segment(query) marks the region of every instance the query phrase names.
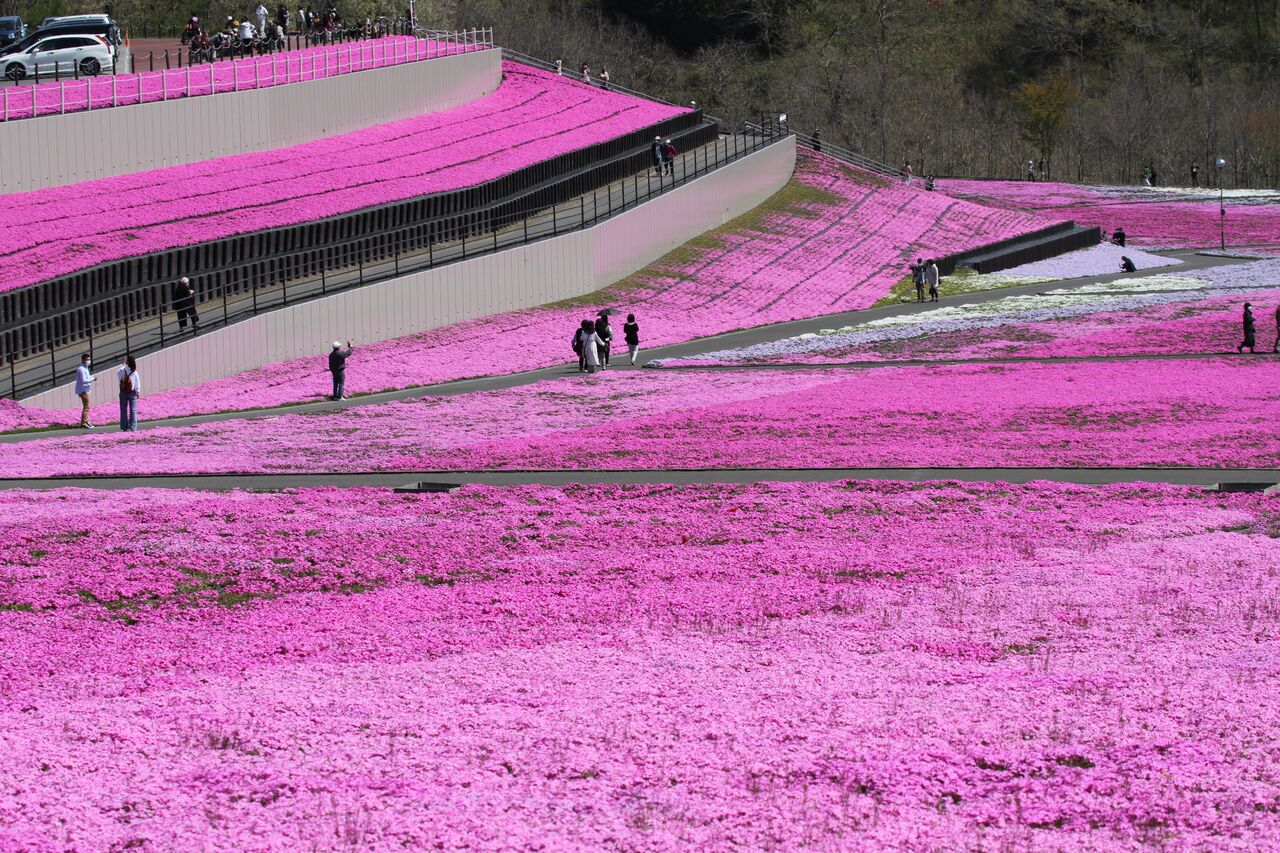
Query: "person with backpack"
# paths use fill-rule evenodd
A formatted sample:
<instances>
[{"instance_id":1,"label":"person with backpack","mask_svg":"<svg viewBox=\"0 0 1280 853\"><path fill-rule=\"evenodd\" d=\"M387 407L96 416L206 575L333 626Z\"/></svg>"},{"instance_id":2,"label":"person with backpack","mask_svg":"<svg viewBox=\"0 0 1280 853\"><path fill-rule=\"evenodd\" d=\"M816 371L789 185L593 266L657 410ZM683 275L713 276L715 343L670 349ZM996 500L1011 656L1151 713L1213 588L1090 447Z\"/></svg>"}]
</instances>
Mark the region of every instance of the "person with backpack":
<instances>
[{"instance_id":1,"label":"person with backpack","mask_svg":"<svg viewBox=\"0 0 1280 853\"><path fill-rule=\"evenodd\" d=\"M628 314L623 327L625 341L627 345L631 366L635 365L638 352L639 342L639 327L634 314ZM1280 309L1277 309L1277 315L1280 319ZM1280 341L1280 332L1278 332L1278 341Z\"/></svg>"},{"instance_id":2,"label":"person with backpack","mask_svg":"<svg viewBox=\"0 0 1280 853\"><path fill-rule=\"evenodd\" d=\"M924 273L926 266L922 258L918 258L915 264L909 265L912 275L912 279L915 289L917 302L924 302Z\"/></svg>"},{"instance_id":3,"label":"person with backpack","mask_svg":"<svg viewBox=\"0 0 1280 853\"><path fill-rule=\"evenodd\" d=\"M599 340L599 347L598 351L601 369L608 369L613 334L611 326L608 320L608 312L601 311L594 322L594 330Z\"/></svg>"},{"instance_id":4,"label":"person with backpack","mask_svg":"<svg viewBox=\"0 0 1280 853\"><path fill-rule=\"evenodd\" d=\"M578 357L578 372L586 372L587 368L586 353L583 340L585 328L585 321L576 327L572 340L572 348L574 352Z\"/></svg>"},{"instance_id":5,"label":"person with backpack","mask_svg":"<svg viewBox=\"0 0 1280 853\"><path fill-rule=\"evenodd\" d=\"M1238 346L1237 351L1241 353L1246 346L1252 354L1255 352L1256 330L1255 320L1251 308L1251 303L1245 303L1243 314L1243 342Z\"/></svg>"},{"instance_id":6,"label":"person with backpack","mask_svg":"<svg viewBox=\"0 0 1280 853\"><path fill-rule=\"evenodd\" d=\"M341 341L334 341L328 357L328 369L332 376L333 389L332 399L336 401L345 399L345 362L351 356L353 349L351 341L347 341L346 351L342 350Z\"/></svg>"},{"instance_id":7,"label":"person with backpack","mask_svg":"<svg viewBox=\"0 0 1280 853\"><path fill-rule=\"evenodd\" d=\"M131 354L127 354L123 363L117 371L117 376L119 387L120 419L120 431L137 431L138 427L137 418L137 403L141 389L141 383L135 358Z\"/></svg>"},{"instance_id":8,"label":"person with backpack","mask_svg":"<svg viewBox=\"0 0 1280 853\"><path fill-rule=\"evenodd\" d=\"M931 302L937 302L939 295L939 282L940 276L938 267L936 261L931 259L924 273L924 278L928 288Z\"/></svg>"}]
</instances>

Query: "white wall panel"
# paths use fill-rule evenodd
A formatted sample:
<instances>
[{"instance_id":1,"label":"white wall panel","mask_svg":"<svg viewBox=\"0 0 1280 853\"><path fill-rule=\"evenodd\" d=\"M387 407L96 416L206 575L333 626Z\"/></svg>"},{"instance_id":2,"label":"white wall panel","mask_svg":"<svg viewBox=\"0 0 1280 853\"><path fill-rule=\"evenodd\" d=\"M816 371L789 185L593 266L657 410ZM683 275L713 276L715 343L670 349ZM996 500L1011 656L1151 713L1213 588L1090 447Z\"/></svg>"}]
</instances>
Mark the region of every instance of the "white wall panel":
<instances>
[{"instance_id":1,"label":"white wall panel","mask_svg":"<svg viewBox=\"0 0 1280 853\"><path fill-rule=\"evenodd\" d=\"M5 169L0 170L0 194L30 190L297 144L460 105L496 90L501 78L500 50L494 49L255 90L196 97L0 123L0 152L4 152Z\"/></svg>"},{"instance_id":2,"label":"white wall panel","mask_svg":"<svg viewBox=\"0 0 1280 853\"><path fill-rule=\"evenodd\" d=\"M148 394L231 375L273 362L325 353L331 341L352 339L364 343L404 336L442 326L589 294L630 275L685 242L757 206L788 182L795 164L795 141L788 139L590 228L474 259L408 275L263 314L140 358L139 367ZM27 405L56 409L79 407L69 384L24 400ZM92 401L103 404L116 398L114 382L98 382Z\"/></svg>"}]
</instances>

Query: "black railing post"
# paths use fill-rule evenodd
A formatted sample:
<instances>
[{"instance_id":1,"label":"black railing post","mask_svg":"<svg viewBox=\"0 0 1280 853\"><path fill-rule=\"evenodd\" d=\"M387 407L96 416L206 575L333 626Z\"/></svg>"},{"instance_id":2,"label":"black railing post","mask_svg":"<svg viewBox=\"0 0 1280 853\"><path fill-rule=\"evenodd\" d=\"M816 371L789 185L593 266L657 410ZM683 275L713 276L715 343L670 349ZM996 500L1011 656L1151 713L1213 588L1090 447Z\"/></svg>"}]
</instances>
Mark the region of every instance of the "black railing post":
<instances>
[{"instance_id":1,"label":"black railing post","mask_svg":"<svg viewBox=\"0 0 1280 853\"><path fill-rule=\"evenodd\" d=\"M55 350L55 345L52 337L49 343L50 351L51 379L52 385L57 386L57 376Z\"/></svg>"},{"instance_id":2,"label":"black railing post","mask_svg":"<svg viewBox=\"0 0 1280 853\"><path fill-rule=\"evenodd\" d=\"M580 197L580 228L585 228L586 221L585 218L585 195Z\"/></svg>"},{"instance_id":3,"label":"black railing post","mask_svg":"<svg viewBox=\"0 0 1280 853\"><path fill-rule=\"evenodd\" d=\"M224 326L229 325L228 300L228 286L224 283L222 286L222 291L224 314Z\"/></svg>"},{"instance_id":4,"label":"black railing post","mask_svg":"<svg viewBox=\"0 0 1280 853\"><path fill-rule=\"evenodd\" d=\"M154 72L154 55L153 51L149 51L148 58L148 70Z\"/></svg>"},{"instance_id":5,"label":"black railing post","mask_svg":"<svg viewBox=\"0 0 1280 853\"><path fill-rule=\"evenodd\" d=\"M526 215L523 219L523 236L524 243L528 244L528 216Z\"/></svg>"},{"instance_id":6,"label":"black railing post","mask_svg":"<svg viewBox=\"0 0 1280 853\"><path fill-rule=\"evenodd\" d=\"M321 260L321 275L322 295L327 294L326 262L326 259L322 257Z\"/></svg>"},{"instance_id":7,"label":"black railing post","mask_svg":"<svg viewBox=\"0 0 1280 853\"><path fill-rule=\"evenodd\" d=\"M428 250L429 262L428 267L429 269L434 267L434 259L433 255L434 243L430 238L430 234L428 234Z\"/></svg>"},{"instance_id":8,"label":"black railing post","mask_svg":"<svg viewBox=\"0 0 1280 853\"><path fill-rule=\"evenodd\" d=\"M15 401L18 399L16 379L16 357L12 353L9 357L9 364L12 396Z\"/></svg>"},{"instance_id":9,"label":"black railing post","mask_svg":"<svg viewBox=\"0 0 1280 853\"><path fill-rule=\"evenodd\" d=\"M553 236L557 235L557 206L553 206Z\"/></svg>"}]
</instances>

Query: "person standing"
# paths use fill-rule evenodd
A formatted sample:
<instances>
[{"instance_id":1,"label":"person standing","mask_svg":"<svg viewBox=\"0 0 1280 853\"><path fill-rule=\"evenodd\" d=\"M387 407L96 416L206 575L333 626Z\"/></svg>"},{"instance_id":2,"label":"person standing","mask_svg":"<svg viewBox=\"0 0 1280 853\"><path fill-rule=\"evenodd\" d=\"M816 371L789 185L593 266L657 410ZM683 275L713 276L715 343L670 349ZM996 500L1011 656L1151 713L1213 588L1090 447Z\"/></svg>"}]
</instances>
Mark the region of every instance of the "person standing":
<instances>
[{"instance_id":1,"label":"person standing","mask_svg":"<svg viewBox=\"0 0 1280 853\"><path fill-rule=\"evenodd\" d=\"M584 83L590 84L590 67L588 63L582 62L580 69L581 75Z\"/></svg>"},{"instance_id":2,"label":"person standing","mask_svg":"<svg viewBox=\"0 0 1280 853\"><path fill-rule=\"evenodd\" d=\"M627 345L631 365L635 366L639 345L639 327L634 314L628 314L627 319L623 327L625 341ZM1280 344L1280 331L1278 331L1277 340ZM1277 315L1280 319L1280 308L1277 308Z\"/></svg>"},{"instance_id":3,"label":"person standing","mask_svg":"<svg viewBox=\"0 0 1280 853\"><path fill-rule=\"evenodd\" d=\"M673 175L674 169L674 162L677 152L672 140L666 139L662 150L665 175Z\"/></svg>"},{"instance_id":4,"label":"person standing","mask_svg":"<svg viewBox=\"0 0 1280 853\"><path fill-rule=\"evenodd\" d=\"M306 10L300 7L298 11L299 25L299 30L301 35L305 36L308 31L308 18Z\"/></svg>"},{"instance_id":5,"label":"person standing","mask_svg":"<svg viewBox=\"0 0 1280 853\"><path fill-rule=\"evenodd\" d=\"M1026 167L1026 181L1035 181L1034 162L1028 159Z\"/></svg>"},{"instance_id":6,"label":"person standing","mask_svg":"<svg viewBox=\"0 0 1280 853\"><path fill-rule=\"evenodd\" d=\"M199 334L198 323L199 319L196 309L196 302L194 290L188 278L184 276L177 283L174 288L172 303L176 313L180 330L185 330L188 320L190 320L194 334Z\"/></svg>"},{"instance_id":7,"label":"person standing","mask_svg":"<svg viewBox=\"0 0 1280 853\"><path fill-rule=\"evenodd\" d=\"M924 274L926 266L924 262L923 258L918 258L915 264L910 265L911 274L916 293L916 301L921 303L924 302Z\"/></svg>"},{"instance_id":8,"label":"person standing","mask_svg":"<svg viewBox=\"0 0 1280 853\"><path fill-rule=\"evenodd\" d=\"M1251 308L1251 303L1245 303L1243 314L1243 331L1244 335L1242 343L1237 348L1238 352L1242 352L1247 347L1251 353L1256 352L1255 348L1256 330L1255 320Z\"/></svg>"},{"instance_id":9,"label":"person standing","mask_svg":"<svg viewBox=\"0 0 1280 853\"><path fill-rule=\"evenodd\" d=\"M120 427L121 432L130 431L137 431L137 401L140 394L141 384L137 369L136 359L130 354L126 354L124 363L117 371L117 377L119 385Z\"/></svg>"},{"instance_id":10,"label":"person standing","mask_svg":"<svg viewBox=\"0 0 1280 853\"><path fill-rule=\"evenodd\" d=\"M91 356L88 352L82 355L81 362L77 369L74 389L82 404L82 411L79 426L85 429L94 429L93 425L90 421L90 396L94 382L96 378L91 369L92 363Z\"/></svg>"},{"instance_id":11,"label":"person standing","mask_svg":"<svg viewBox=\"0 0 1280 853\"><path fill-rule=\"evenodd\" d=\"M904 182L909 185L912 183L913 171L912 166L909 160L904 160L902 171L904 174Z\"/></svg>"},{"instance_id":12,"label":"person standing","mask_svg":"<svg viewBox=\"0 0 1280 853\"><path fill-rule=\"evenodd\" d=\"M1038 166L1037 170L1040 180L1043 181L1046 179L1046 161L1042 156L1038 162Z\"/></svg>"},{"instance_id":13,"label":"person standing","mask_svg":"<svg viewBox=\"0 0 1280 853\"><path fill-rule=\"evenodd\" d=\"M931 259L925 272L925 282L927 285L931 302L937 302L939 295L939 271L936 260Z\"/></svg>"},{"instance_id":14,"label":"person standing","mask_svg":"<svg viewBox=\"0 0 1280 853\"><path fill-rule=\"evenodd\" d=\"M599 340L599 353L601 368L606 370L609 364L613 333L608 318L608 312L601 312L597 317L594 323L594 331Z\"/></svg>"},{"instance_id":15,"label":"person standing","mask_svg":"<svg viewBox=\"0 0 1280 853\"><path fill-rule=\"evenodd\" d=\"M258 24L258 32L261 34L266 32L266 24L269 11L262 1L255 9L255 14Z\"/></svg>"},{"instance_id":16,"label":"person standing","mask_svg":"<svg viewBox=\"0 0 1280 853\"><path fill-rule=\"evenodd\" d=\"M600 365L599 352L601 341L595 330L595 326L590 319L584 319L582 325L582 340L583 356L588 373L595 373Z\"/></svg>"},{"instance_id":17,"label":"person standing","mask_svg":"<svg viewBox=\"0 0 1280 853\"><path fill-rule=\"evenodd\" d=\"M1280 306L1277 306L1275 313L1275 317L1277 329L1275 341L1273 344L1273 353L1280 353Z\"/></svg>"},{"instance_id":18,"label":"person standing","mask_svg":"<svg viewBox=\"0 0 1280 853\"><path fill-rule=\"evenodd\" d=\"M610 90L611 77L607 67L602 67L600 75L601 85L604 90Z\"/></svg>"},{"instance_id":19,"label":"person standing","mask_svg":"<svg viewBox=\"0 0 1280 853\"><path fill-rule=\"evenodd\" d=\"M348 341L346 351L342 350L341 341L334 341L328 359L328 369L332 376L333 389L332 399L336 401L345 399L345 368L346 360L351 356L353 349L351 341Z\"/></svg>"},{"instance_id":20,"label":"person standing","mask_svg":"<svg viewBox=\"0 0 1280 853\"><path fill-rule=\"evenodd\" d=\"M661 177L663 170L663 146L661 136L655 136L651 148L652 157L656 174Z\"/></svg>"},{"instance_id":21,"label":"person standing","mask_svg":"<svg viewBox=\"0 0 1280 853\"><path fill-rule=\"evenodd\" d=\"M284 3L280 3L277 8L276 21L279 27L287 32L289 21L289 15L288 8Z\"/></svg>"},{"instance_id":22,"label":"person standing","mask_svg":"<svg viewBox=\"0 0 1280 853\"><path fill-rule=\"evenodd\" d=\"M554 64L555 68L555 73L559 76L563 76L563 63L562 59L556 59Z\"/></svg>"},{"instance_id":23,"label":"person standing","mask_svg":"<svg viewBox=\"0 0 1280 853\"><path fill-rule=\"evenodd\" d=\"M1199 188L1198 178L1199 170L1199 162L1193 161L1190 167L1191 183L1193 188Z\"/></svg>"},{"instance_id":24,"label":"person standing","mask_svg":"<svg viewBox=\"0 0 1280 853\"><path fill-rule=\"evenodd\" d=\"M578 359L578 372L586 372L587 367L586 360L586 354L583 340L585 333L584 328L584 324L580 323L576 328L572 341L572 348Z\"/></svg>"}]
</instances>

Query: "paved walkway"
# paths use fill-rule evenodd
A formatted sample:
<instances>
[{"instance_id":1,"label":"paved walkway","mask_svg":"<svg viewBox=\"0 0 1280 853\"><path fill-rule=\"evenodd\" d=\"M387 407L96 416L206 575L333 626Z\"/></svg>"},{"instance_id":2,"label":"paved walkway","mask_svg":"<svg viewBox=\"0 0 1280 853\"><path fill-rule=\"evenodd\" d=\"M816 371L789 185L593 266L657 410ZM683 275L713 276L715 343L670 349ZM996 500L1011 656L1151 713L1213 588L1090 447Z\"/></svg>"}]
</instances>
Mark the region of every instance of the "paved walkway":
<instances>
[{"instance_id":1,"label":"paved walkway","mask_svg":"<svg viewBox=\"0 0 1280 853\"><path fill-rule=\"evenodd\" d=\"M17 489L87 488L100 489L157 488L215 490L272 490L313 487L409 487L425 484L443 487L476 484L503 486L535 484L553 486L576 484L676 484L784 482L823 482L858 480L1001 482L1018 483L1045 481L1091 485L1128 482L1164 483L1212 487L1223 483L1227 489L1259 489L1280 483L1280 469L1152 468L817 468L715 469L440 471L226 475L170 475L20 479L0 479L0 490Z\"/></svg>"},{"instance_id":2,"label":"paved walkway","mask_svg":"<svg viewBox=\"0 0 1280 853\"><path fill-rule=\"evenodd\" d=\"M610 367L615 370L636 369L653 360L691 358L709 352L748 346L887 317L915 315L941 307L983 303L1011 296L1040 294L1050 289L1077 288L1150 274L1142 271L1012 287L943 297L938 303L902 303L750 328L641 351L641 362L635 369L619 362ZM321 412L429 396L443 397L466 393L500 390L534 384L545 380L577 375L576 365L566 363L551 367L492 377L461 380L361 396L342 401L324 401L253 410L144 421L139 425L142 429L278 416L283 414ZM1201 255L1190 251L1164 253L1183 260L1182 271L1248 262L1243 260ZM79 429L56 430L0 435L0 444L25 442L49 437L83 434ZM915 364L919 362L867 362L856 366L863 369ZM104 426L94 431L98 433L116 431L115 426Z\"/></svg>"}]
</instances>

